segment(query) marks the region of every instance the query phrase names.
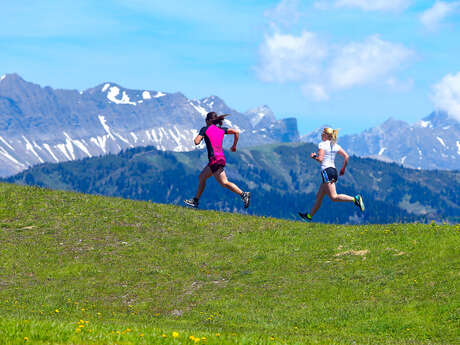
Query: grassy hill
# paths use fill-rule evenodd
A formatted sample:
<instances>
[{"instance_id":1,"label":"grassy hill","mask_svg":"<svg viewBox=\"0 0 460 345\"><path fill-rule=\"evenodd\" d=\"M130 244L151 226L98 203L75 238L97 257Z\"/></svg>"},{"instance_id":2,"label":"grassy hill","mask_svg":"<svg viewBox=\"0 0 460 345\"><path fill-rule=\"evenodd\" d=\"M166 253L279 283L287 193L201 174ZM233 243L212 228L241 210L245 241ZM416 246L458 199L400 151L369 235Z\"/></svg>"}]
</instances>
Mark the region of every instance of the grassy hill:
<instances>
[{"instance_id":1,"label":"grassy hill","mask_svg":"<svg viewBox=\"0 0 460 345\"><path fill-rule=\"evenodd\" d=\"M182 205L184 199L195 195L200 170L207 164L207 154L203 149L190 152L163 152L150 147L144 147L127 150L116 155L109 155L55 164L48 163L31 168L7 179L7 182L40 186L55 189L70 190L86 193ZM353 195L359 193L363 195L367 211L363 214L353 205L345 203L332 203L328 197L315 217L315 221L337 223L382 223L446 221L453 223L460 223L460 172L450 171L428 171L408 169L393 163L355 157L351 157L347 172L338 182L338 192ZM250 190L253 196L249 210L243 210L241 200L229 191L221 188L212 177L209 181L200 202L200 208L248 213L256 215L290 219L298 219L298 211L309 210L312 206L321 180L318 163L306 157L317 148L311 144L291 144L266 145L240 150L235 153L226 152L228 164L226 168L229 179L245 190ZM341 167L341 159L337 158L337 166Z\"/></svg>"},{"instance_id":2,"label":"grassy hill","mask_svg":"<svg viewBox=\"0 0 460 345\"><path fill-rule=\"evenodd\" d=\"M0 340L0 344L338 344L458 344L460 323L460 225L410 224L351 226L313 224L211 211L197 211L174 206L4 184L0 184Z\"/></svg>"}]
</instances>

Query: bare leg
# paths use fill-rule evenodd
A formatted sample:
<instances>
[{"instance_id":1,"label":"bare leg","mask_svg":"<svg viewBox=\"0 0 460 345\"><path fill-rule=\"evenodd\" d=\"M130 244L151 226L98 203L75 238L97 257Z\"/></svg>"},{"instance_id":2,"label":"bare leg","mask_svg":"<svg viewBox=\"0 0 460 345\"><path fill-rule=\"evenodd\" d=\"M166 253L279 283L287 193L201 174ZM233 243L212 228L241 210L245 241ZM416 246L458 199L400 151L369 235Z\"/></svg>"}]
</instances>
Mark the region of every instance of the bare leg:
<instances>
[{"instance_id":1,"label":"bare leg","mask_svg":"<svg viewBox=\"0 0 460 345\"><path fill-rule=\"evenodd\" d=\"M195 199L199 199L201 196L205 188L207 179L212 176L212 172L208 165L202 171L199 176L199 182L198 189L196 194Z\"/></svg>"},{"instance_id":2,"label":"bare leg","mask_svg":"<svg viewBox=\"0 0 460 345\"><path fill-rule=\"evenodd\" d=\"M316 195L316 198L315 203L313 207L310 212L311 217L312 216L317 212L320 207L322 203L322 201L326 192L325 191L325 183L322 183Z\"/></svg>"},{"instance_id":3,"label":"bare leg","mask_svg":"<svg viewBox=\"0 0 460 345\"><path fill-rule=\"evenodd\" d=\"M327 195L329 196L332 201L337 202L354 202L354 198L345 194L337 194L336 190L336 186L335 183L327 183L326 186L325 190Z\"/></svg>"},{"instance_id":4,"label":"bare leg","mask_svg":"<svg viewBox=\"0 0 460 345\"><path fill-rule=\"evenodd\" d=\"M221 186L226 188L239 195L243 193L241 189L238 188L235 184L231 182L227 179L225 171L222 168L218 170L213 174L215 178L219 183Z\"/></svg>"}]
</instances>

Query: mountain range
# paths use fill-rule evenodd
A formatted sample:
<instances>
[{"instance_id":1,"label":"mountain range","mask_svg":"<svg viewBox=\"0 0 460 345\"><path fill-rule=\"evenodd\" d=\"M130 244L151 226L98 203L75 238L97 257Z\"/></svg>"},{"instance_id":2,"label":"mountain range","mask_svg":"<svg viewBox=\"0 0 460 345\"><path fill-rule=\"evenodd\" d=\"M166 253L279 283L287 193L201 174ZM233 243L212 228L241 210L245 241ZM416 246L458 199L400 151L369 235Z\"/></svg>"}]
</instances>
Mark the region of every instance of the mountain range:
<instances>
[{"instance_id":1,"label":"mountain range","mask_svg":"<svg viewBox=\"0 0 460 345\"><path fill-rule=\"evenodd\" d=\"M152 145L161 150L186 151L196 149L192 139L205 124L204 118L209 111L232 114L224 124L250 134L241 136L240 146L251 146L264 143L294 141L298 140L297 121L294 117L278 121L268 107L259 107L242 114L230 108L218 96L212 96L199 100L189 100L183 94L149 90L133 90L124 88L117 84L108 82L83 91L54 89L34 84L26 81L16 74L8 74L0 77L0 176L9 176L40 163L67 161L119 152L124 149Z\"/></svg>"},{"instance_id":2,"label":"mountain range","mask_svg":"<svg viewBox=\"0 0 460 345\"><path fill-rule=\"evenodd\" d=\"M198 100L191 100L180 93L171 93L154 90L137 90L127 89L113 82L107 82L83 91L55 89L28 82L16 74L8 74L0 77L0 177L11 176L32 166L46 162L60 162L116 153L129 148L151 146L164 151L187 151L194 150L193 138L204 124L204 118L209 111L232 114L224 125L239 129L243 134L240 138L240 148L279 142L319 142L321 129L316 129L300 138L295 117L278 120L268 106L257 107L244 113L231 109L220 97L212 96ZM446 113L438 111L413 124L391 118L378 126L353 135L339 136L339 142L348 152L361 157L369 157L388 162L394 162L410 168L460 170L460 123Z\"/></svg>"},{"instance_id":3,"label":"mountain range","mask_svg":"<svg viewBox=\"0 0 460 345\"><path fill-rule=\"evenodd\" d=\"M183 205L183 199L193 197L196 191L199 172L207 163L206 150L196 150L189 152L160 151L153 147L138 147L115 154L56 164L48 163L34 167L8 178L5 182L40 186L50 188L165 203ZM460 172L450 171L407 169L398 164L351 156L346 174L340 178L337 187L338 192L350 195L363 194L367 210L363 214L352 203L333 203L326 197L320 210L314 217L314 221L337 223L379 223L443 221L460 222ZM229 179L237 184L241 189L252 193L251 207L246 211L243 207L240 197L219 186L213 178L208 180L205 191L200 201L200 208L234 212L247 212L258 215L292 219L298 219L297 211L308 211L312 206L321 180L318 163L306 157L315 149L315 144L287 143L283 144L271 144L242 149L234 153L226 151L227 163L226 169ZM339 168L342 163L339 157L336 163Z\"/></svg>"}]
</instances>

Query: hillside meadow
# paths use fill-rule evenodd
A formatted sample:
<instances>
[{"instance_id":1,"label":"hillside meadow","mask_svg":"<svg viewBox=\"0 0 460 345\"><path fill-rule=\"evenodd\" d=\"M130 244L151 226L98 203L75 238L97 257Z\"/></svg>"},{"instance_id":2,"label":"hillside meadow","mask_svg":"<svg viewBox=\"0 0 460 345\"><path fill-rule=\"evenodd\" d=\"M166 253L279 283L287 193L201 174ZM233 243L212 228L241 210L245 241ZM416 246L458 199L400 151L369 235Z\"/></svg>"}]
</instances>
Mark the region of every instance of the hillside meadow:
<instances>
[{"instance_id":1,"label":"hillside meadow","mask_svg":"<svg viewBox=\"0 0 460 345\"><path fill-rule=\"evenodd\" d=\"M0 344L331 344L460 344L460 225L436 224L397 224L354 226L307 223L221 212L187 209L182 207L6 184L0 184Z\"/></svg>"}]
</instances>

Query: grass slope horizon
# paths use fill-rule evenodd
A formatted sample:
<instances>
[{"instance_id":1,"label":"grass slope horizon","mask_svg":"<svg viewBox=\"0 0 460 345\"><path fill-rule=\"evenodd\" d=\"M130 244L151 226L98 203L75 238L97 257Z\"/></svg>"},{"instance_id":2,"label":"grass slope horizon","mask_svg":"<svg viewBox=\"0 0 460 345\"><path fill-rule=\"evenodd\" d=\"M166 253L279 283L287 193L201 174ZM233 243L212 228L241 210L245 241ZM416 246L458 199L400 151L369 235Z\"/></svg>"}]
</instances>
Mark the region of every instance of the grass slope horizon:
<instances>
[{"instance_id":1,"label":"grass slope horizon","mask_svg":"<svg viewBox=\"0 0 460 345\"><path fill-rule=\"evenodd\" d=\"M0 183L0 344L232 344L458 344L460 322L459 269L460 225L407 224L346 226L342 225L310 224L277 219L211 211L191 210L181 207Z\"/></svg>"},{"instance_id":2,"label":"grass slope horizon","mask_svg":"<svg viewBox=\"0 0 460 345\"><path fill-rule=\"evenodd\" d=\"M195 195L199 171L208 163L205 149L188 152L163 152L151 147L139 147L111 155L55 164L47 163L31 168L3 181L79 192L182 205L182 201ZM396 164L351 156L346 174L338 180L337 189L339 193L353 195L360 193L364 198L367 211L363 214L349 203L332 203L328 198L324 199L323 205L315 216L315 221L330 223L376 223L448 221L454 223L460 222L460 172L450 171L425 171L404 168ZM321 180L318 163L308 158L309 153L317 148L313 144L290 143L286 144L273 144L241 149L235 153L227 152L227 176L242 189L252 193L251 207L244 211L240 199L227 190L220 187L213 178L208 180L206 189L200 201L201 208L245 213L289 219L298 219L297 211L309 210L312 206ZM342 165L340 156L336 162L338 168Z\"/></svg>"}]
</instances>

